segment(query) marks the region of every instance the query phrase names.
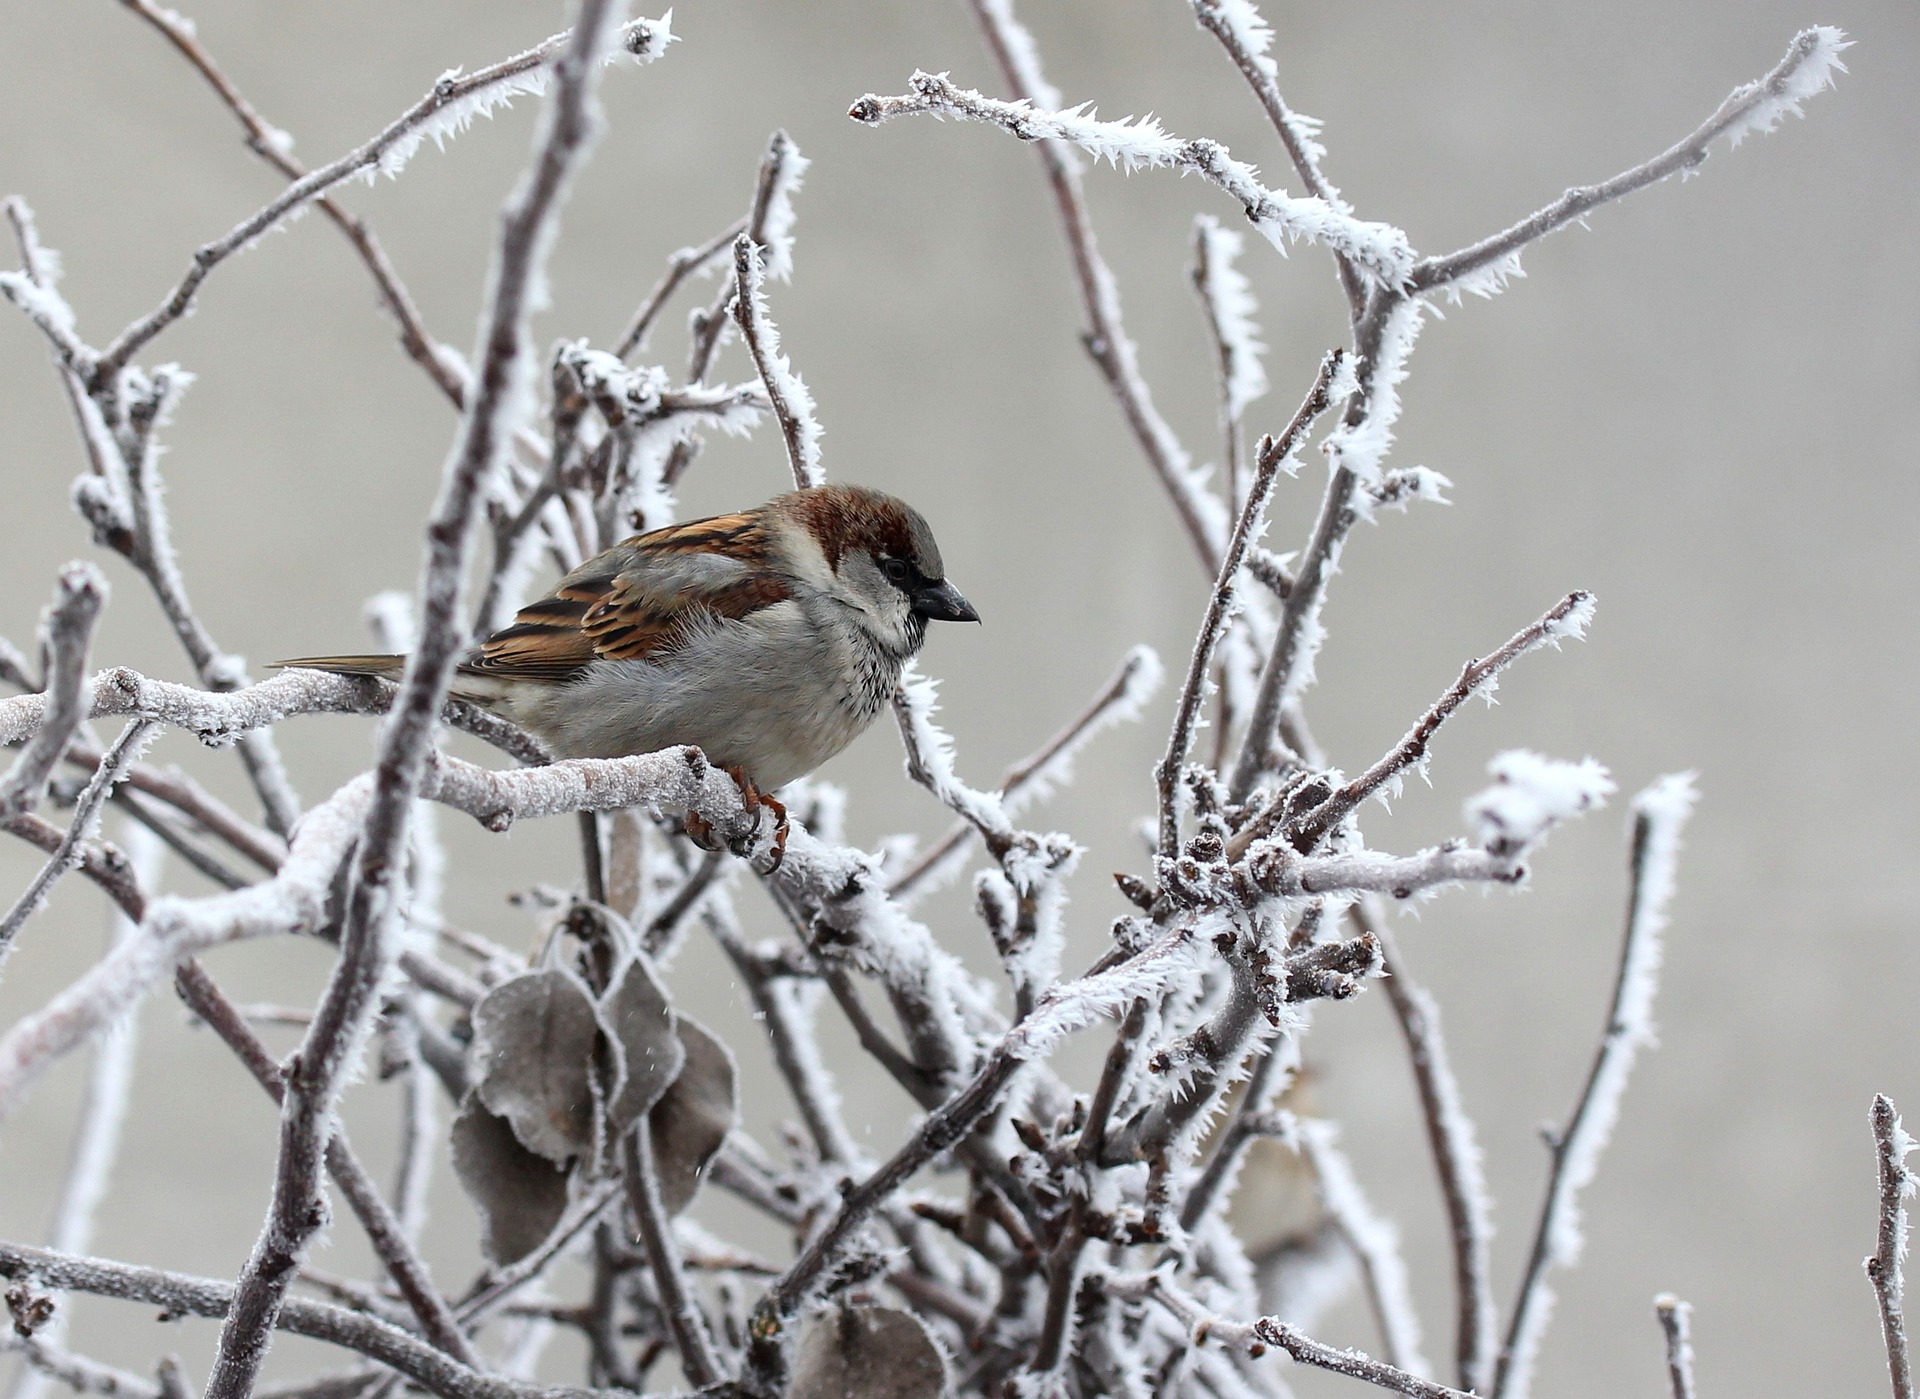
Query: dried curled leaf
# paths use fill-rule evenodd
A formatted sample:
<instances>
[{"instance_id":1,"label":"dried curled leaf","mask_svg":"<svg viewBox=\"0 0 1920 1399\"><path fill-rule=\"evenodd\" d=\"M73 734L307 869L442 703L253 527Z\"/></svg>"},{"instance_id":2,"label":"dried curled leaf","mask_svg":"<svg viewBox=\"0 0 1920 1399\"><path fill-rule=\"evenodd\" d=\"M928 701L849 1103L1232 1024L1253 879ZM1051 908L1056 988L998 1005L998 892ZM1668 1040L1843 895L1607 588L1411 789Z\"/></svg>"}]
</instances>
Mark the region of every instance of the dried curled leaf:
<instances>
[{"instance_id":1,"label":"dried curled leaf","mask_svg":"<svg viewBox=\"0 0 1920 1399\"><path fill-rule=\"evenodd\" d=\"M949 1392L946 1359L923 1325L907 1312L885 1307L836 1307L810 1317L797 1345L786 1399L940 1399Z\"/></svg>"},{"instance_id":2,"label":"dried curled leaf","mask_svg":"<svg viewBox=\"0 0 1920 1399\"><path fill-rule=\"evenodd\" d=\"M590 1069L598 1028L593 1001L580 981L564 969L544 969L516 976L494 988L475 1006L473 1056L475 1090L487 1108L507 1121L523 1147L560 1166L590 1150L593 1138L593 1098Z\"/></svg>"},{"instance_id":3,"label":"dried curled leaf","mask_svg":"<svg viewBox=\"0 0 1920 1399\"><path fill-rule=\"evenodd\" d=\"M612 985L598 1006L600 1024L610 1051L607 1058L614 1068L613 1081L606 1096L609 1136L617 1140L660 1100L681 1072L687 1056L678 1032L678 1019L645 957L635 955L614 976Z\"/></svg>"},{"instance_id":4,"label":"dried curled leaf","mask_svg":"<svg viewBox=\"0 0 1920 1399\"><path fill-rule=\"evenodd\" d=\"M704 1169L738 1121L736 1074L733 1058L726 1046L693 1020L680 1016L676 1030L684 1048L684 1067L648 1115L662 1200L669 1217L682 1212L696 1195Z\"/></svg>"},{"instance_id":5,"label":"dried curled leaf","mask_svg":"<svg viewBox=\"0 0 1920 1399\"><path fill-rule=\"evenodd\" d=\"M481 1216L483 1253L496 1267L512 1264L535 1250L559 1223L568 1203L567 1171L525 1148L507 1120L490 1112L475 1093L469 1093L451 1127L452 1160L456 1175Z\"/></svg>"}]
</instances>

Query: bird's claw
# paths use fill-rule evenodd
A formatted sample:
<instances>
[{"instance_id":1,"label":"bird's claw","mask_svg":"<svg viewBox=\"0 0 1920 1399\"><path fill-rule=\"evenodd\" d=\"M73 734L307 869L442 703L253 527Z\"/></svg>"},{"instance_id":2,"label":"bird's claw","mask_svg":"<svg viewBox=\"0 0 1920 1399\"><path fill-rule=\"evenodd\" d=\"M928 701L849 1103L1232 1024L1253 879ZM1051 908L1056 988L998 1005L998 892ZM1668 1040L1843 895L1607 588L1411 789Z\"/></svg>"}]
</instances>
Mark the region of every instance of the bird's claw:
<instances>
[{"instance_id":1,"label":"bird's claw","mask_svg":"<svg viewBox=\"0 0 1920 1399\"><path fill-rule=\"evenodd\" d=\"M750 859L758 835L760 810L764 807L773 813L775 820L770 864L762 873L771 875L783 864L789 833L789 818L786 806L775 798L762 792L741 767L730 767L725 770L740 788L744 810L750 821L744 833L728 843L732 853L743 859ZM710 836L712 829L710 823L704 823Z\"/></svg>"}]
</instances>

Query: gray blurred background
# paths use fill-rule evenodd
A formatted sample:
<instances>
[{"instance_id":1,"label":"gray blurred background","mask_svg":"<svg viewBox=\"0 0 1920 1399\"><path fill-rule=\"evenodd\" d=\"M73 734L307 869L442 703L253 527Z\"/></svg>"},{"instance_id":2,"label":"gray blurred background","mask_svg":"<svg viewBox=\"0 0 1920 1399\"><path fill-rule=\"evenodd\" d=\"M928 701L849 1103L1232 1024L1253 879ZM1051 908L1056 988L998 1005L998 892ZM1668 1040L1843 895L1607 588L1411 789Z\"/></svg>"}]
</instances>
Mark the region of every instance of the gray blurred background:
<instances>
[{"instance_id":1,"label":"gray blurred background","mask_svg":"<svg viewBox=\"0 0 1920 1399\"><path fill-rule=\"evenodd\" d=\"M1779 130L1531 249L1524 282L1429 325L1414 357L1395 461L1450 475L1454 503L1364 527L1346 551L1309 713L1338 763L1374 758L1458 670L1576 585L1600 596L1592 640L1515 669L1495 711L1464 710L1437 743L1432 785L1367 818L1371 844L1402 849L1452 833L1491 753L1513 745L1608 762L1627 793L1666 770L1697 768L1704 798L1688 839L1653 1052L1641 1061L1614 1146L1588 1199L1586 1261L1564 1277L1536 1392L1572 1396L1662 1392L1652 1294L1669 1288L1694 1302L1703 1392L1877 1393L1885 1374L1872 1298L1860 1270L1876 1221L1867 1104L1876 1089L1920 1115L1915 778L1915 179L1920 21L1899 1L1272 4L1277 59L1291 104L1326 120L1327 170L1364 216L1399 222L1422 252L1445 251L1668 145L1816 21L1850 31L1849 76ZM767 133L784 125L814 162L801 198L796 281L772 293L788 349L820 401L829 474L902 492L925 510L985 627L942 629L928 648L966 775L983 782L1046 736L1143 639L1183 667L1206 584L1077 340L1081 317L1035 160L1003 133L914 119L867 131L842 115L862 92L898 92L916 66L999 92L964 2L692 0L666 59L607 79L608 132L568 211L539 335L611 341L672 250L712 235L744 210ZM169 496L188 585L214 635L253 660L364 647L363 599L415 583L419 534L454 424L445 403L399 349L347 244L314 216L217 272L193 317L153 348L200 376L166 435ZM278 188L194 74L118 5L0 0L0 188L33 204L87 338L99 344L161 297L190 255ZM1406 960L1439 996L1498 1202L1497 1294L1509 1299L1545 1172L1536 1127L1565 1116L1604 1016L1623 896L1622 804L1554 837L1525 893L1452 893L1400 926ZM556 4L194 1L201 38L314 165L366 138L450 66L490 63L562 25ZM216 1276L239 1270L266 1206L275 1117L235 1064L163 994L147 1008L127 1154L94 1244L98 1253ZM1241 81L1178 0L1026 0L1052 78L1068 98L1220 138L1288 184L1279 152ZM1185 273L1193 214L1235 210L1200 181L1099 170L1086 187L1157 400L1197 458L1218 458L1209 357ZM527 153L534 104L527 102L346 202L369 217L439 336L468 346L498 206ZM1400 1223L1436 1357L1452 1331L1443 1231L1400 1046L1380 993L1320 1012L1311 1048L1367 1189ZM59 564L91 550L66 494L82 459L37 333L0 307L0 634L27 645ZM1120 906L1106 873L1143 864L1134 836L1171 705L1165 688L1142 724L1105 737L1043 819L1084 840L1071 963L1093 955ZM1255 431L1281 423L1345 321L1326 257L1303 246L1285 261L1255 239L1243 263L1261 300L1274 394L1251 413ZM578 877L571 822L489 837L452 819L451 917L519 946L533 925L504 895ZM45 1082L0 1146L0 1237L42 1236L83 1078L78 1059ZM6 969L0 1023L39 1003L97 954L103 902L70 879ZM899 777L898 739L883 724L826 772L852 789L851 836L943 829L942 812ZM129 1365L173 1348L204 1378L210 1323L157 1327L142 1309L88 1304L74 1343ZM710 446L682 496L688 514L756 502L787 480L776 437ZM190 678L138 580L108 559L116 588L95 661ZM278 730L303 797L315 801L367 762L370 720L309 718ZM327 964L314 945L226 948L209 963L240 999L310 1000ZM768 1084L751 1026L717 960L696 942L673 969L677 992L737 1046L756 1090ZM441 1182L431 1261L456 1288L476 1265L466 1204ZM1317 456L1280 494L1269 544L1298 546L1325 476ZM355 1139L379 1162L390 1154L394 1090L370 1085L350 1105ZM234 760L171 733L154 750L240 799ZM859 1065L853 1083L883 1152L909 1106ZM985 939L958 894L929 907L940 938L979 964ZM317 1264L346 1273L366 1266L350 1219ZM316 1345L283 1340L277 1374L338 1362ZM3 845L0 890L20 888L38 857ZM1374 1345L1360 1310L1332 1317L1327 1339ZM789 1107L760 1091L749 1123L762 1131ZM679 309L654 350L680 363ZM1356 1392L1306 1375L1302 1393Z\"/></svg>"}]
</instances>

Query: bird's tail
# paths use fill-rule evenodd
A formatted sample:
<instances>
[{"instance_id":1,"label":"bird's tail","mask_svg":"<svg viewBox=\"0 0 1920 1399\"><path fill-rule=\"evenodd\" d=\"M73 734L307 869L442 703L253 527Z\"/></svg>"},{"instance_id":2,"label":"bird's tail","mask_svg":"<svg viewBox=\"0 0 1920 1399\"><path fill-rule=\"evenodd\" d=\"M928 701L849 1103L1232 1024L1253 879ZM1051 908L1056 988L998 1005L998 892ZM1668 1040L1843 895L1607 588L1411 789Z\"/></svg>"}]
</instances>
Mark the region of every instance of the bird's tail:
<instances>
[{"instance_id":1,"label":"bird's tail","mask_svg":"<svg viewBox=\"0 0 1920 1399\"><path fill-rule=\"evenodd\" d=\"M273 663L269 668L307 668L336 674L372 676L398 680L404 668L407 656L391 654L374 654L290 659Z\"/></svg>"}]
</instances>

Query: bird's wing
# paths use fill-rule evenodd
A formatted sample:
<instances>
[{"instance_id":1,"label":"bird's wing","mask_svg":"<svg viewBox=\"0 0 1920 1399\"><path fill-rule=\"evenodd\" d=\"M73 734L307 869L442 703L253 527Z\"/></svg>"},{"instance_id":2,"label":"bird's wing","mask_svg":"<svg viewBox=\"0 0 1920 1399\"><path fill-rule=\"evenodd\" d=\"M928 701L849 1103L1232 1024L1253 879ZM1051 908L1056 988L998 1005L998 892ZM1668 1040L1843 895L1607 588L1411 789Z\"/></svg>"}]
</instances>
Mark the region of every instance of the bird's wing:
<instances>
[{"instance_id":1,"label":"bird's wing","mask_svg":"<svg viewBox=\"0 0 1920 1399\"><path fill-rule=\"evenodd\" d=\"M737 620L789 598L785 581L765 571L768 543L765 526L755 513L697 520L639 536L601 554L562 579L551 594L519 610L514 623L489 637L461 669L471 674L553 681L571 680L596 660L648 660L677 645L692 631L722 620Z\"/></svg>"}]
</instances>

